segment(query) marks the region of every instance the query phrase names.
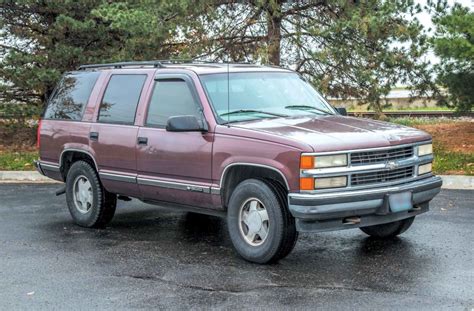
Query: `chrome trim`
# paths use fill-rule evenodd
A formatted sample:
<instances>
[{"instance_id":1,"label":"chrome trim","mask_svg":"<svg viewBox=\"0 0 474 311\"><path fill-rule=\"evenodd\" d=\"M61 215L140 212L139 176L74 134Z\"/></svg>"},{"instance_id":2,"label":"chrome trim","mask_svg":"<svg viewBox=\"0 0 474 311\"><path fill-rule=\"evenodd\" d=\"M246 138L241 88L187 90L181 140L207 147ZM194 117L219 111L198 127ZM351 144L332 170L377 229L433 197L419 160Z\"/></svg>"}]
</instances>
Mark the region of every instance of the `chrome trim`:
<instances>
[{"instance_id":1,"label":"chrome trim","mask_svg":"<svg viewBox=\"0 0 474 311\"><path fill-rule=\"evenodd\" d=\"M402 184L398 186L386 187L375 188L364 190L341 191L340 187L338 192L326 193L314 193L310 194L298 193L289 193L288 196L289 198L302 199L316 199L314 198L322 199L340 197L348 196L365 195L388 192L409 190L415 187L425 186L438 183L442 179L437 176L430 176L432 177L413 182L407 183Z\"/></svg>"},{"instance_id":2,"label":"chrome trim","mask_svg":"<svg viewBox=\"0 0 474 311\"><path fill-rule=\"evenodd\" d=\"M221 193L221 188L219 187L211 187L211 194L218 195L222 194Z\"/></svg>"},{"instance_id":3,"label":"chrome trim","mask_svg":"<svg viewBox=\"0 0 474 311\"><path fill-rule=\"evenodd\" d=\"M100 178L106 179L109 180L124 182L135 183L137 182L137 177L128 175L111 173L105 172L100 171L99 174Z\"/></svg>"},{"instance_id":4,"label":"chrome trim","mask_svg":"<svg viewBox=\"0 0 474 311\"><path fill-rule=\"evenodd\" d=\"M61 171L59 165L53 164L48 164L44 162L38 161L39 164L42 170L47 170L57 172Z\"/></svg>"},{"instance_id":5,"label":"chrome trim","mask_svg":"<svg viewBox=\"0 0 474 311\"><path fill-rule=\"evenodd\" d=\"M171 189L182 190L205 193L220 194L220 187L213 187L205 186L194 184L177 182L160 180L161 179L147 178L122 174L112 173L100 171L99 174L100 177L105 179L124 182L136 183L140 185L146 185L159 187Z\"/></svg>"},{"instance_id":6,"label":"chrome trim","mask_svg":"<svg viewBox=\"0 0 474 311\"><path fill-rule=\"evenodd\" d=\"M301 175L304 177L315 176L321 175L328 176L331 174L344 174L353 173L368 172L382 170L389 170L401 168L409 166L413 166L416 164L421 165L429 163L433 160L433 155L429 155L420 157L414 156L404 159L391 161L387 163L379 163L367 165L348 166L342 167L338 167L315 169L309 169L301 170ZM395 167L392 165L395 164Z\"/></svg>"},{"instance_id":7,"label":"chrome trim","mask_svg":"<svg viewBox=\"0 0 474 311\"><path fill-rule=\"evenodd\" d=\"M65 152L72 151L84 153L91 157L94 163L96 171L99 171L99 168L96 161L95 157L88 151L82 149L72 148L67 148L63 150L60 155L60 167L64 166L63 165L63 156Z\"/></svg>"},{"instance_id":8,"label":"chrome trim","mask_svg":"<svg viewBox=\"0 0 474 311\"><path fill-rule=\"evenodd\" d=\"M290 188L288 182L285 176L279 169L269 166L261 164L250 163L242 162L237 162L229 164L225 167L221 175L220 182L220 186L221 190L223 187L223 183L228 169L234 166L241 165L251 166L258 167L267 168L272 170L275 171L280 174L284 181L287 189L288 191Z\"/></svg>"},{"instance_id":9,"label":"chrome trim","mask_svg":"<svg viewBox=\"0 0 474 311\"><path fill-rule=\"evenodd\" d=\"M425 141L410 144L398 145L388 147L361 149L342 151L338 151L337 154L344 153L348 155L349 164L345 167L338 167L314 169L304 169L300 170L300 177L316 177L347 176L348 182L345 189L350 190L354 190L371 188L382 186L386 186L402 184L415 181L432 175L428 175L418 176L418 166L432 162L434 157L433 154L418 157L417 152L418 146L424 144L431 143L431 141ZM366 152L404 148L405 147L413 147L413 155L408 158L388 161L384 163L378 163L362 165L352 165L350 161L350 153ZM405 168L407 167L413 167L413 174L411 177L382 183L374 183L351 186L351 178L353 174L376 172L391 171L395 169ZM302 190L299 193L317 193L340 192L341 188L326 189ZM329 153L304 153L301 155L309 155L316 156Z\"/></svg>"},{"instance_id":10,"label":"chrome trim","mask_svg":"<svg viewBox=\"0 0 474 311\"><path fill-rule=\"evenodd\" d=\"M145 185L154 186L171 189L191 191L198 192L207 193L211 193L211 187L209 186L195 185L197 184L181 183L177 182L165 181L157 179L145 178L141 177L137 177L137 183L141 185Z\"/></svg>"},{"instance_id":11,"label":"chrome trim","mask_svg":"<svg viewBox=\"0 0 474 311\"><path fill-rule=\"evenodd\" d=\"M427 140L429 141L426 141L411 143L399 145L395 145L384 147L367 148L363 149L354 149L337 151L321 152L316 152L302 153L302 155L309 155L307 156L315 155L313 156L321 155L342 154L346 153L359 152L373 151L384 150L394 149L407 147L411 146L418 147L416 146L432 143L432 140Z\"/></svg>"}]
</instances>

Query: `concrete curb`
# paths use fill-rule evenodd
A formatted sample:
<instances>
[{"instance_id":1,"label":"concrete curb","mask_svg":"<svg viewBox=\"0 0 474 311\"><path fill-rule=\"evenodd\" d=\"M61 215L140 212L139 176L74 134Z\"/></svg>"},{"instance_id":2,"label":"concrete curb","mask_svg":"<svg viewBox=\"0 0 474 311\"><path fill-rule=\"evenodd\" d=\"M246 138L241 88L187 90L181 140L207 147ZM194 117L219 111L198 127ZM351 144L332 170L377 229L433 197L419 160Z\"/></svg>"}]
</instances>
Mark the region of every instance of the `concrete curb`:
<instances>
[{"instance_id":1,"label":"concrete curb","mask_svg":"<svg viewBox=\"0 0 474 311\"><path fill-rule=\"evenodd\" d=\"M0 171L0 183L59 183L40 174L36 171ZM443 189L453 189L470 190L474 190L474 176L454 175L439 175L443 180Z\"/></svg>"},{"instance_id":2,"label":"concrete curb","mask_svg":"<svg viewBox=\"0 0 474 311\"><path fill-rule=\"evenodd\" d=\"M39 172L35 171L0 171L0 183L58 183L58 182L40 174Z\"/></svg>"},{"instance_id":3,"label":"concrete curb","mask_svg":"<svg viewBox=\"0 0 474 311\"><path fill-rule=\"evenodd\" d=\"M442 188L445 189L453 189L470 190L474 190L474 176L454 175L439 175L442 179L443 180L443 184Z\"/></svg>"}]
</instances>

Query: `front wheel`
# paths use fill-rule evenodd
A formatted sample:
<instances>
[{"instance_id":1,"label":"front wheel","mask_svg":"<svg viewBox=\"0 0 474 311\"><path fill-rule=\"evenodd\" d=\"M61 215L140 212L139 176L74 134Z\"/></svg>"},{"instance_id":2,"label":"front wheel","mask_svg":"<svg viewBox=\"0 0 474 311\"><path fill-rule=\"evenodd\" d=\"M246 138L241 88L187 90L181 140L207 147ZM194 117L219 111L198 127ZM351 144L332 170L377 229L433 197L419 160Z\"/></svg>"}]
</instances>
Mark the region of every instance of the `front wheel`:
<instances>
[{"instance_id":1,"label":"front wheel","mask_svg":"<svg viewBox=\"0 0 474 311\"><path fill-rule=\"evenodd\" d=\"M415 218L414 215L413 217L389 223L371 226L363 227L360 228L363 232L370 236L378 238L391 238L401 234L410 228Z\"/></svg>"},{"instance_id":2,"label":"front wheel","mask_svg":"<svg viewBox=\"0 0 474 311\"><path fill-rule=\"evenodd\" d=\"M238 185L232 194L229 202L227 219L229 232L231 239L236 250L242 257L249 261L262 264L266 263L275 262L289 254L295 245L298 235L295 225L295 221L289 212L284 197L283 190L276 182L253 179L249 179L242 182Z\"/></svg>"}]
</instances>

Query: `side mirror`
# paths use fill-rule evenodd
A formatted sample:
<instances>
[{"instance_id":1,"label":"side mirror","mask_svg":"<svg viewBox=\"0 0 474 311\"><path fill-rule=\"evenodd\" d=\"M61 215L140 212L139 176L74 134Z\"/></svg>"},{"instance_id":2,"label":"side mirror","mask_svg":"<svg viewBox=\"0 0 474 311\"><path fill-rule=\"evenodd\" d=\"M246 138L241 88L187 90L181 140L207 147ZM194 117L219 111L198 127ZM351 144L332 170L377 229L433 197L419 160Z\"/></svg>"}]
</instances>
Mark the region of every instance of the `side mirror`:
<instances>
[{"instance_id":1,"label":"side mirror","mask_svg":"<svg viewBox=\"0 0 474 311\"><path fill-rule=\"evenodd\" d=\"M194 116L188 115L183 116L176 116L170 117L167 121L166 130L172 132L207 132L208 130L207 123L203 120L198 120L198 118Z\"/></svg>"},{"instance_id":2,"label":"side mirror","mask_svg":"<svg viewBox=\"0 0 474 311\"><path fill-rule=\"evenodd\" d=\"M337 107L335 108L338 113L343 116L347 116L347 112L346 108L342 107Z\"/></svg>"}]
</instances>

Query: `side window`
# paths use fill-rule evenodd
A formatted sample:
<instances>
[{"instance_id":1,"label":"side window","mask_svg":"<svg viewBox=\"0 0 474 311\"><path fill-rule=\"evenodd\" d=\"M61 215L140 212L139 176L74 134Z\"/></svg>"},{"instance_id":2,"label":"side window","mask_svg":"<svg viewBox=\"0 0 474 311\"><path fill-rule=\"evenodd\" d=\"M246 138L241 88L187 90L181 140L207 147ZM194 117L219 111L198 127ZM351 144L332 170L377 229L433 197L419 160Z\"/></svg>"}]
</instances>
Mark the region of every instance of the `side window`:
<instances>
[{"instance_id":1,"label":"side window","mask_svg":"<svg viewBox=\"0 0 474 311\"><path fill-rule=\"evenodd\" d=\"M44 114L44 119L78 120L81 120L83 113L88 101L93 88L100 74L99 72L74 72L65 75L59 83L55 91L48 104L48 106Z\"/></svg>"},{"instance_id":2,"label":"side window","mask_svg":"<svg viewBox=\"0 0 474 311\"><path fill-rule=\"evenodd\" d=\"M134 124L136 110L142 89L147 76L145 75L118 74L111 77L108 84L100 106L98 121L106 123Z\"/></svg>"},{"instance_id":3,"label":"side window","mask_svg":"<svg viewBox=\"0 0 474 311\"><path fill-rule=\"evenodd\" d=\"M200 110L187 83L182 80L160 80L155 82L153 93L149 104L146 125L150 125L164 127L166 125L168 118L172 116L189 115L193 115L200 118Z\"/></svg>"}]
</instances>

